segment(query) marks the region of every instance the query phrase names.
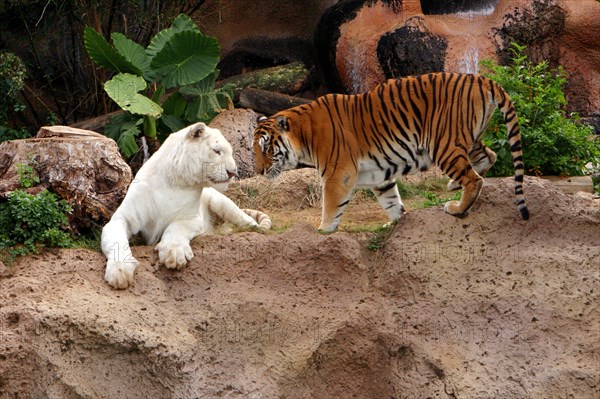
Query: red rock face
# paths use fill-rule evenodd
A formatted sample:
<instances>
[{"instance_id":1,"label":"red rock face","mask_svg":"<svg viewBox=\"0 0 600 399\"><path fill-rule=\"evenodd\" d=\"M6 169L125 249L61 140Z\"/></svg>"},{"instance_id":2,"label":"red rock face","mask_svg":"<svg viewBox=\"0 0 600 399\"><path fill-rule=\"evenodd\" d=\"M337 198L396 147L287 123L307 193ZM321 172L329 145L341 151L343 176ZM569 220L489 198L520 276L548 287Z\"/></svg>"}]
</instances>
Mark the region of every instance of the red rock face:
<instances>
[{"instance_id":1,"label":"red rock face","mask_svg":"<svg viewBox=\"0 0 600 399\"><path fill-rule=\"evenodd\" d=\"M585 116L600 112L600 19L600 3L595 0L499 0L496 5L491 2L487 8L458 12L451 14L425 15L420 0L407 0L394 7L381 0L373 2L365 2L352 19L339 27L340 36L335 43L335 71L339 76L343 91L350 93L364 92L386 78L402 76L406 68L387 69L381 65L389 61L389 56L383 58L377 55L381 38L408 26L423 37L433 37L446 43L445 49L425 44L423 53L418 52L414 43L396 43L401 63L407 64L401 59L413 53L412 63L424 66L421 72L418 68L408 69L413 74L428 72L427 68L455 72L475 73L479 71L479 62L483 59L506 60L506 46L512 40L528 45L528 53L534 61L548 60L551 65L563 65L569 74L569 82L566 88L571 110L576 110ZM424 55L439 51L444 60L441 69Z\"/></svg>"},{"instance_id":2,"label":"red rock face","mask_svg":"<svg viewBox=\"0 0 600 399\"><path fill-rule=\"evenodd\" d=\"M559 4L563 7L567 15L564 32L560 39L560 54L559 63L566 68L570 75L567 95L570 108L587 115L600 112L600 18L600 3L596 1L574 1L562 0Z\"/></svg>"},{"instance_id":3,"label":"red rock face","mask_svg":"<svg viewBox=\"0 0 600 399\"><path fill-rule=\"evenodd\" d=\"M340 27L340 36L337 46L336 66L348 93L360 93L368 90L385 78L376 54L377 44L382 34L396 28L400 15L388 6L379 3L371 7L365 7L358 12L354 20Z\"/></svg>"}]
</instances>

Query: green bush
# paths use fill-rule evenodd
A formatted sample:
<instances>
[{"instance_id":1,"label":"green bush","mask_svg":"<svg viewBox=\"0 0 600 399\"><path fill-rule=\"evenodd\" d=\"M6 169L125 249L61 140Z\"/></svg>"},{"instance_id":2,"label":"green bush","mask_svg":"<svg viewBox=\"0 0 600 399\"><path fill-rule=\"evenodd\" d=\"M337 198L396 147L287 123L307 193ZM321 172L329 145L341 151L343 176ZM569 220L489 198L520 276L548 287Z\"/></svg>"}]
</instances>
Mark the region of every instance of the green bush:
<instances>
[{"instance_id":1,"label":"green bush","mask_svg":"<svg viewBox=\"0 0 600 399\"><path fill-rule=\"evenodd\" d=\"M486 75L501 85L509 94L518 114L526 170L528 174L541 175L583 175L586 171L586 164L590 163L594 166L600 164L600 141L593 138L593 128L579 123L577 114L565 115L566 100L563 91L563 87L566 81L566 74L562 67L552 70L546 61L536 65L526 60L527 56L522 53L526 47L513 43L511 50L513 55L511 66L499 66L489 60L482 61L482 66L489 71ZM488 176L508 176L514 174L510 151L508 150L506 127L499 112L495 112L484 136L484 140L489 147L498 154L498 158L493 168L488 172Z\"/></svg>"},{"instance_id":2,"label":"green bush","mask_svg":"<svg viewBox=\"0 0 600 399\"><path fill-rule=\"evenodd\" d=\"M73 210L66 201L60 199L54 194L45 190L36 195L29 194L21 190L15 190L8 195L8 200L0 204L0 254L11 257L32 253L36 253L39 247L69 247L74 245L74 241L66 230L69 221L65 215Z\"/></svg>"},{"instance_id":3,"label":"green bush","mask_svg":"<svg viewBox=\"0 0 600 399\"><path fill-rule=\"evenodd\" d=\"M70 247L74 245L74 241L67 231L69 223L66 214L72 212L72 208L66 201L62 200L56 195L46 190L42 191L36 195L29 194L20 188L8 194L6 202L0 202L0 258L7 260L19 256L37 252L39 247ZM32 157L27 163L17 165L17 172L20 178L21 188L29 188L40 182L35 170L35 161Z\"/></svg>"}]
</instances>

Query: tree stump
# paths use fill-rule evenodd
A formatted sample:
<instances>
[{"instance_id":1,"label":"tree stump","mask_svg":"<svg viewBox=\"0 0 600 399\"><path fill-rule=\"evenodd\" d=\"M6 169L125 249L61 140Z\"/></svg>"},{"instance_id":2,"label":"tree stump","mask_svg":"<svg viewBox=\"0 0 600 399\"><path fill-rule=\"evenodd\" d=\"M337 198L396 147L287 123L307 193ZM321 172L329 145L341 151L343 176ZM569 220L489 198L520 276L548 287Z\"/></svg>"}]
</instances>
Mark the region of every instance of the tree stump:
<instances>
[{"instance_id":1,"label":"tree stump","mask_svg":"<svg viewBox=\"0 0 600 399\"><path fill-rule=\"evenodd\" d=\"M36 138L4 142L0 146L0 198L20 187L20 177L17 171L18 165L29 164L38 176L40 181L39 186L33 188L34 193L46 188L55 193L71 204L74 212L70 215L71 227L76 230L89 227L94 223L102 223L109 219L121 202L132 179L132 174L128 164L121 158L116 142L97 133L65 126L42 127Z\"/></svg>"}]
</instances>

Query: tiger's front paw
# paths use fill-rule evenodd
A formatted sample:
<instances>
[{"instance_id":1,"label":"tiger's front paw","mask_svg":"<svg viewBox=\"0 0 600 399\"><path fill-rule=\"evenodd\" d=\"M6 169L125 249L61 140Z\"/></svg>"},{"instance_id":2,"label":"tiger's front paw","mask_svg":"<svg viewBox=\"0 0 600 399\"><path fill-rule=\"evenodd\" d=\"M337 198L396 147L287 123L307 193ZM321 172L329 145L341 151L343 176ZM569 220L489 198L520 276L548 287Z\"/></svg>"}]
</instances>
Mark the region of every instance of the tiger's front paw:
<instances>
[{"instance_id":1,"label":"tiger's front paw","mask_svg":"<svg viewBox=\"0 0 600 399\"><path fill-rule=\"evenodd\" d=\"M105 275L105 281L112 287L116 289L125 289L133 283L134 274L139 262L135 258L131 257L126 261L120 261L108 260Z\"/></svg>"},{"instance_id":2,"label":"tiger's front paw","mask_svg":"<svg viewBox=\"0 0 600 399\"><path fill-rule=\"evenodd\" d=\"M458 217L464 217L468 215L469 211L467 210L463 212L460 211L459 201L452 200L454 201L449 201L445 203L444 208L445 212L453 216Z\"/></svg>"},{"instance_id":3,"label":"tiger's front paw","mask_svg":"<svg viewBox=\"0 0 600 399\"><path fill-rule=\"evenodd\" d=\"M159 262L170 269L182 269L194 256L193 252L188 242L174 242L164 243L162 242L157 244L155 248L158 252L159 258Z\"/></svg>"},{"instance_id":4,"label":"tiger's front paw","mask_svg":"<svg viewBox=\"0 0 600 399\"><path fill-rule=\"evenodd\" d=\"M334 232L337 230L338 226L337 224L327 224L321 223L321 224L318 229L319 233L324 234L329 234Z\"/></svg>"}]
</instances>

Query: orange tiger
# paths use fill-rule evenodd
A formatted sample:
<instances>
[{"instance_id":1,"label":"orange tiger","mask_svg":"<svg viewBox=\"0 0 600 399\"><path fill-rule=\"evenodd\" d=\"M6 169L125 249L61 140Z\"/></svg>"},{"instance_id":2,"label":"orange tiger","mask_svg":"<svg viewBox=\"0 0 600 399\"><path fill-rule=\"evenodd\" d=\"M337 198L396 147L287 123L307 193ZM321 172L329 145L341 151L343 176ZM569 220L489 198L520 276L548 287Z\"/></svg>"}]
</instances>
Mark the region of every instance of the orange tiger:
<instances>
[{"instance_id":1,"label":"orange tiger","mask_svg":"<svg viewBox=\"0 0 600 399\"><path fill-rule=\"evenodd\" d=\"M380 203L392 222L398 220L405 211L395 182L399 176L428 169L433 162L451 179L447 189L465 189L459 201L450 201L445 204L445 212L455 216L465 216L478 197L483 185L482 177L496 161L496 154L482 143L482 134L495 109L499 108L505 121L515 172L515 194L521 217L526 220L530 217L523 193L524 167L518 118L509 96L497 83L481 75L450 73L433 73L425 75L388 80L366 93L354 95L328 94L311 102L279 112L269 118L261 117L255 130L253 143L257 173L275 178L281 171L309 166L318 168L322 179L323 193L321 231L330 232L335 230L355 188L372 188Z\"/></svg>"}]
</instances>

